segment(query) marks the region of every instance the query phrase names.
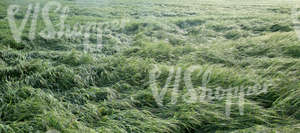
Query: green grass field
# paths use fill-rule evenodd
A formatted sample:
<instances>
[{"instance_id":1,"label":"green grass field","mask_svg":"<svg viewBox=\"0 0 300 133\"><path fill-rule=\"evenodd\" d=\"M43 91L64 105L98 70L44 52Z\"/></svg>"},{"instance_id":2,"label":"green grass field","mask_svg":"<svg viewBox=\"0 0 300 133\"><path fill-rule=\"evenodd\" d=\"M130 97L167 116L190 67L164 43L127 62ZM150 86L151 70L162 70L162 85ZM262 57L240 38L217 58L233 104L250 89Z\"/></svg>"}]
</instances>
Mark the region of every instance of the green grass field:
<instances>
[{"instance_id":1,"label":"green grass field","mask_svg":"<svg viewBox=\"0 0 300 133\"><path fill-rule=\"evenodd\" d=\"M98 0L98 3L91 3L96 0L56 0L64 7L70 7L65 23L72 26L78 24L83 26L90 22L101 24L101 48L95 48L95 44L99 43L96 34L91 35L89 39L91 49L86 50L83 37L70 38L66 37L46 39L37 34L48 26L43 21L42 13L43 7L47 4L47 0L16 0L8 1L0 0L0 133L35 133L55 130L64 133L161 133L228 133L300 133L300 41L295 31L296 24L292 20L293 10L300 11L300 1L266 0ZM206 84L210 88L221 88L250 87L262 83L270 83L267 92L245 96L244 114L240 115L238 104L232 104L230 117L226 117L226 99L204 102L186 103L182 97L188 91L183 78L178 83L179 97L176 104L170 104L172 92L168 90L162 102L164 106L159 106L153 95L149 76L155 65L161 70L161 75L157 81L160 90L168 79L169 70L173 68L181 68L183 72L193 65L199 66L205 70L211 70L210 81ZM19 11L14 15L18 28L25 17L28 4L33 4L33 9L36 3L40 3L40 9L37 18L36 34L35 39L30 40L32 17L26 22L21 42L16 42L9 24L8 8L13 4L21 6ZM195 72L191 75L191 81L195 88L200 87L205 73ZM59 28L60 13L51 8L49 15L57 32ZM229 98L234 102L239 101L238 97L233 95ZM171 78L169 89L176 82L176 78ZM82 30L91 31L85 25Z\"/></svg>"}]
</instances>

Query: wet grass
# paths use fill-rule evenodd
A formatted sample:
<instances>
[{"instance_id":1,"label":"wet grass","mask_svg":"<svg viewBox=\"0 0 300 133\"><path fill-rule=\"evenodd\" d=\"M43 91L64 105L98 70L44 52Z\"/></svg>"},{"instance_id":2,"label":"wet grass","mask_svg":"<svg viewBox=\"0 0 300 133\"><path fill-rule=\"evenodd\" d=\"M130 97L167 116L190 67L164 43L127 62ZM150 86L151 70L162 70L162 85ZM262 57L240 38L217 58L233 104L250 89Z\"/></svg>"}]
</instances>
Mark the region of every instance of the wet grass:
<instances>
[{"instance_id":1,"label":"wet grass","mask_svg":"<svg viewBox=\"0 0 300 133\"><path fill-rule=\"evenodd\" d=\"M12 3L0 1L0 132L9 133L43 132L54 129L64 133L83 132L112 132L119 133L124 132L135 133L150 132L173 133L214 132L218 133L227 132L239 133L258 132L299 132L300 111L300 42L294 29L291 17L292 4L281 1L257 1L253 0L245 1L230 0L226 1L219 0L203 1L192 0L188 1L158 0L144 1L122 0L114 0L97 5L77 5L74 0L60 0L61 3L70 7L70 15L65 23L73 25L77 23L84 24L89 21L103 23L102 48L99 52L85 52L79 38L69 40L64 38L47 40L39 37L30 42L28 35L30 24L26 25L22 43L16 43L11 35L6 15L6 7ZM221 88L250 87L258 83L271 82L266 93L252 95L245 98L244 115L240 115L238 104L232 105L230 118L225 116L225 109L226 99L207 102L187 103L180 97L175 105L170 104L172 92L167 90L164 101L165 107L160 107L153 96L150 85L149 74L155 64L162 70L158 83L162 89L171 68L182 68L183 72L193 65L197 65L202 68L203 72L195 71L192 75L191 80L195 88L201 87L206 70L211 70L210 80L207 86L213 88ZM184 95L187 91L183 78L179 83L179 95ZM45 27L40 17L36 28L39 32ZM21 5L38 2L36 0L22 1L15 3ZM26 10L24 5L17 16L22 16ZM232 95L232 100L235 104L239 99ZM54 12L49 14L54 18L59 18ZM52 19L55 24L59 23L58 19ZM91 42L95 42L95 37L92 37ZM24 18L20 17L17 21L19 22ZM39 1L43 6L45 1ZM171 83L176 82L174 78Z\"/></svg>"}]
</instances>

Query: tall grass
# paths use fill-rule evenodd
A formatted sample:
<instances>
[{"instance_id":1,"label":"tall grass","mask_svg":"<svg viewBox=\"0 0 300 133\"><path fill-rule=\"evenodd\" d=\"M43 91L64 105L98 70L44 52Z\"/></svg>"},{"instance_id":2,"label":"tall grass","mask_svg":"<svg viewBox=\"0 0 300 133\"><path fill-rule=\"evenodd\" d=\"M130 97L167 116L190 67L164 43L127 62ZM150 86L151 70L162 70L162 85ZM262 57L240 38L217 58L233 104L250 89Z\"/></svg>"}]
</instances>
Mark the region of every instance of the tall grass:
<instances>
[{"instance_id":1,"label":"tall grass","mask_svg":"<svg viewBox=\"0 0 300 133\"><path fill-rule=\"evenodd\" d=\"M223 1L219 0L203 1L191 0L187 1L129 0L124 1L116 0L102 6L85 7L76 5L73 0L61 0L62 4L70 6L70 15L66 22L72 25L78 22L82 24L89 21L103 23L102 48L97 52L91 53L84 51L80 37L74 40L62 39L44 39L38 36L34 41L29 41L27 33L30 27L28 23L22 37L23 43L16 43L11 35L6 16L6 9L9 4L16 4L25 5L32 2L40 2L44 5L45 1L30 0L30 1L21 0L16 3L5 1L0 1L0 133L13 133L42 132L54 130L64 133L82 132L99 133L111 132L116 133L154 133L159 132L163 133L224 132L243 133L254 132L299 132L300 106L300 58L300 43L294 30L290 14L291 5L286 4L282 1L260 1L250 0L246 2L233 0ZM172 68L181 68L184 73L191 65L196 65L202 68L192 73L191 80L195 88L201 87L205 71L211 71L210 79L206 86L214 89L219 88L225 89L241 87L250 88L256 84L268 82L269 86L266 93L245 96L244 115L240 115L239 105L235 104L239 99L235 96L230 97L232 101L231 113L230 118L226 117L226 99L212 100L206 102L186 103L182 96L188 91L183 79L178 83L179 97L175 105L170 104L172 95L171 85L162 102L165 106L161 107L156 101L151 89L149 75L155 64L161 71L161 75L157 79L158 88L162 90ZM41 31L44 27L39 18L37 30ZM20 14L24 13L26 5L21 7ZM170 84L174 84L176 79L171 77ZM125 23L120 23L124 18L129 21ZM91 38L90 42L95 42L95 38ZM56 16L54 12L49 16ZM58 24L57 19L52 20Z\"/></svg>"}]
</instances>

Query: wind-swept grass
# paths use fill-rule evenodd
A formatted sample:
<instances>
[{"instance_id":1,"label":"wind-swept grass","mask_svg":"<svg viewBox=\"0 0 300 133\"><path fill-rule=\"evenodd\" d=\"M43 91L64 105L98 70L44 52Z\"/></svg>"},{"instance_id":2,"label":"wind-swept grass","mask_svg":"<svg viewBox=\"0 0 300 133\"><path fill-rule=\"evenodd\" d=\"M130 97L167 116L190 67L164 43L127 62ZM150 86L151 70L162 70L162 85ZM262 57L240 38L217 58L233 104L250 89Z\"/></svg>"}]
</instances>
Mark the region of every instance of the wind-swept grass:
<instances>
[{"instance_id":1,"label":"wind-swept grass","mask_svg":"<svg viewBox=\"0 0 300 133\"><path fill-rule=\"evenodd\" d=\"M211 0L202 1L194 0L179 1L169 0L162 1L156 0L121 0L112 0L98 5L76 4L74 0L59 0L64 5L70 7L70 13L66 23L72 26L77 23L84 25L90 21L102 24L102 49L91 48L97 52L84 51L83 39L79 37L73 38L47 39L37 36L35 40L30 41L28 34L30 26L30 20L22 36L23 42L16 43L10 31L7 16L7 6L14 4L22 5L17 18L18 25L22 20L28 3L40 2L43 6L47 1L30 0L30 1L22 0L18 1L0 1L0 133L12 133L45 132L51 130L56 130L63 133L83 132L92 133L104 133L108 132L117 133L191 133L195 132L238 133L263 132L269 133L282 132L288 132L295 133L299 132L300 111L300 42L294 30L291 15L292 4L282 1L267 0L263 1ZM206 97L207 102L199 100L195 103L186 103L185 96L188 91L185 82L184 72L188 71L190 66L198 66L198 69L191 73L191 81L195 89L195 94L201 94L206 72L210 72L209 79L205 86L215 91L220 87L224 92L218 97L214 96ZM176 77L170 78L170 84L162 102L164 106L159 105L153 94L149 76L155 65L162 71L156 81L158 89L162 89L168 79L170 69L181 70L180 81L176 81ZM256 84L268 83L268 90L264 93L246 95L244 100L243 115L240 114L241 108L238 103L240 99L237 95L226 96L225 92L231 88L237 89L244 88L248 93ZM176 104L172 104L172 90L175 86L178 82L178 98ZM37 33L46 28L40 15L37 24ZM51 12L50 16L55 25L59 23L59 15ZM227 97L231 99L230 117L226 116ZM98 43L94 34L89 41L93 43Z\"/></svg>"}]
</instances>

